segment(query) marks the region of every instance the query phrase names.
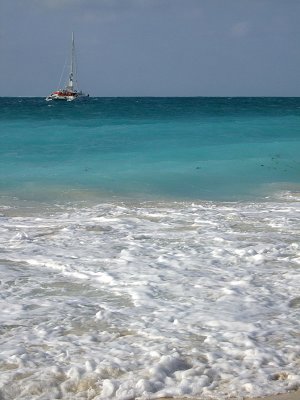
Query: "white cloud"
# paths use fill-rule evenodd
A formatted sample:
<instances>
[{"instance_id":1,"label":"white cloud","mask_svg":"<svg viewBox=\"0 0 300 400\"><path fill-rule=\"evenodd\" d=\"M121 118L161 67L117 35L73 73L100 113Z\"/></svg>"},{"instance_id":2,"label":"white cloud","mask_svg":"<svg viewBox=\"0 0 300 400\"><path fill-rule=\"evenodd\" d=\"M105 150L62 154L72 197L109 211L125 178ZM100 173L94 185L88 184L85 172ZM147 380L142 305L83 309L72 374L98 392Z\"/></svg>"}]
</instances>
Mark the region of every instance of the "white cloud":
<instances>
[{"instance_id":1,"label":"white cloud","mask_svg":"<svg viewBox=\"0 0 300 400\"><path fill-rule=\"evenodd\" d=\"M135 16L151 18L151 15L156 14L160 16L166 15L169 18L178 15L185 19L193 19L202 17L202 10L199 4L199 0L186 0L186 4L180 0L30 0L34 5L44 13L48 14L52 17L53 15L62 16L68 15L68 20L85 22L90 23L95 23L113 21L126 17Z\"/></svg>"},{"instance_id":2,"label":"white cloud","mask_svg":"<svg viewBox=\"0 0 300 400\"><path fill-rule=\"evenodd\" d=\"M230 31L233 36L240 37L247 35L250 30L250 26L249 22L245 21L240 21L232 26L230 30Z\"/></svg>"},{"instance_id":3,"label":"white cloud","mask_svg":"<svg viewBox=\"0 0 300 400\"><path fill-rule=\"evenodd\" d=\"M194 10L196 5L199 9L199 4L198 0L188 0L184 3L180 0L33 0L37 6L53 9L69 9L71 10L78 7L78 6L82 9L90 9L95 11L112 10L123 12L122 11L130 9L154 9L168 8L166 9L178 8L181 10L189 9L191 5Z\"/></svg>"}]
</instances>

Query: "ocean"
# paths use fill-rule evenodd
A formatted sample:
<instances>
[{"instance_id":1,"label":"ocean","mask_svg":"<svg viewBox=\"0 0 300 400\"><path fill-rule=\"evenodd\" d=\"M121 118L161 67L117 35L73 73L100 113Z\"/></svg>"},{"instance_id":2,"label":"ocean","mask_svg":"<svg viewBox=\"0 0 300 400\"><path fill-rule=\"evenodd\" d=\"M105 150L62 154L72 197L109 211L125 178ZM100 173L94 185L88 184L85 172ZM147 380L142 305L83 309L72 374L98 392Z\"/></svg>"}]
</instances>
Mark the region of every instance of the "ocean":
<instances>
[{"instance_id":1,"label":"ocean","mask_svg":"<svg viewBox=\"0 0 300 400\"><path fill-rule=\"evenodd\" d=\"M184 396L215 400L259 396L300 389L300 379L300 98L196 98L93 98L80 102L47 102L41 98L0 98L0 289L0 372L0 400L105 399L124 400Z\"/></svg>"}]
</instances>

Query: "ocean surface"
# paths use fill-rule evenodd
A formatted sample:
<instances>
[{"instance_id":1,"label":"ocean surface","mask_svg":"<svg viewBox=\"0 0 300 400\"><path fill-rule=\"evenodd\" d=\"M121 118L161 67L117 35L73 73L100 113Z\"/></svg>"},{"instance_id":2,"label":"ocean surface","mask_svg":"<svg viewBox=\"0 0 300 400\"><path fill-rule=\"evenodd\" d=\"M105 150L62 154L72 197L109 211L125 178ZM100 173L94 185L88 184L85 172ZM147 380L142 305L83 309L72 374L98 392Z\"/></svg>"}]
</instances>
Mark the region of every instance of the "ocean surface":
<instances>
[{"instance_id":1,"label":"ocean surface","mask_svg":"<svg viewBox=\"0 0 300 400\"><path fill-rule=\"evenodd\" d=\"M0 98L0 400L107 399L124 400L184 396L215 400L258 396L300 389L300 98L200 98L91 98L87 101L66 103L46 102L41 98Z\"/></svg>"}]
</instances>

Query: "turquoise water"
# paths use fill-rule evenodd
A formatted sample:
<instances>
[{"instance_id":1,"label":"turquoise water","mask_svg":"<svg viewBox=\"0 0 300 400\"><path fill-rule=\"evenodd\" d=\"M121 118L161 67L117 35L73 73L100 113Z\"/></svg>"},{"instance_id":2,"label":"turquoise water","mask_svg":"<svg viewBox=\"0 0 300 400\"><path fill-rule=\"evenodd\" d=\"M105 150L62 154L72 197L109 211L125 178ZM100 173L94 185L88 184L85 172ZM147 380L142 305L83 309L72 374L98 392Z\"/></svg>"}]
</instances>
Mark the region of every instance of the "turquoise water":
<instances>
[{"instance_id":1,"label":"turquoise water","mask_svg":"<svg viewBox=\"0 0 300 400\"><path fill-rule=\"evenodd\" d=\"M274 186L300 183L300 98L93 98L85 102L64 103L46 102L41 98L0 98L0 135L1 191L5 194L11 194L26 199L57 199L70 196L91 195L98 197L112 197L150 199L172 199L189 200L198 199L221 200L252 199L264 197Z\"/></svg>"}]
</instances>

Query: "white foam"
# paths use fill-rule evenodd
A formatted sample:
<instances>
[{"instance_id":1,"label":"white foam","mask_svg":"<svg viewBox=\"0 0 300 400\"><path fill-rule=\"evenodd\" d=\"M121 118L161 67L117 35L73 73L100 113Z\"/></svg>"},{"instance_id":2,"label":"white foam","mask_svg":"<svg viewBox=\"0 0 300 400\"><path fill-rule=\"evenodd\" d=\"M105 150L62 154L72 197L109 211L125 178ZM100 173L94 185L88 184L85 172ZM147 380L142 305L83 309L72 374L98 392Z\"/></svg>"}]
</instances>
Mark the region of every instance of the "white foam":
<instances>
[{"instance_id":1,"label":"white foam","mask_svg":"<svg viewBox=\"0 0 300 400\"><path fill-rule=\"evenodd\" d=\"M103 204L89 208L68 209L51 214L9 216L6 209L2 210L0 237L2 252L0 267L1 277L1 359L0 394L5 399L34 399L72 398L121 399L136 398L147 399L165 396L200 396L216 399L228 396L257 396L294 389L300 386L299 362L300 356L299 333L300 324L299 269L300 252L299 239L299 204L294 197L275 203L215 203Z\"/></svg>"}]
</instances>

